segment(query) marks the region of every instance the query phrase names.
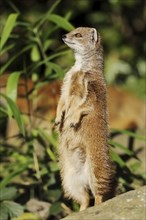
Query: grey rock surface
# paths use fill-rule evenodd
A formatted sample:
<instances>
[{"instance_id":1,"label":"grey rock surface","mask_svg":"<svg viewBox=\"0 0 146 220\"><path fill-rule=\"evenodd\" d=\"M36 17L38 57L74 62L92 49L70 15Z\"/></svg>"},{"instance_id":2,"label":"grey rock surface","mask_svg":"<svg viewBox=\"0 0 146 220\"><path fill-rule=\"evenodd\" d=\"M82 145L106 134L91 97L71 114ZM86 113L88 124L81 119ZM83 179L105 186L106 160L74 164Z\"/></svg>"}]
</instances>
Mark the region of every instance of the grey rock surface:
<instances>
[{"instance_id":1,"label":"grey rock surface","mask_svg":"<svg viewBox=\"0 0 146 220\"><path fill-rule=\"evenodd\" d=\"M76 213L70 215L65 218L61 219L64 220L146 220L146 186L144 186L139 188L120 195L101 204L87 209L83 211Z\"/></svg>"}]
</instances>

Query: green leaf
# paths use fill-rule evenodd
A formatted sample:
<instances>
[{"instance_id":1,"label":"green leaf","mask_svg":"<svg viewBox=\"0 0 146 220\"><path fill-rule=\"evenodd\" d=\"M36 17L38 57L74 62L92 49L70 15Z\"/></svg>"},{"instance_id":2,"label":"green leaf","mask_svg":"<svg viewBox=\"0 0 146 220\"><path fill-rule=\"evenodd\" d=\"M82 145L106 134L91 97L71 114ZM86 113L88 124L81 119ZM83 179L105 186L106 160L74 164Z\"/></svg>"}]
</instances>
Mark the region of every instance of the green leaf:
<instances>
[{"instance_id":1,"label":"green leaf","mask_svg":"<svg viewBox=\"0 0 146 220\"><path fill-rule=\"evenodd\" d=\"M62 194L61 190L59 189L55 189L53 190L47 190L47 196L49 199L50 200L53 202L58 201L60 198Z\"/></svg>"},{"instance_id":2,"label":"green leaf","mask_svg":"<svg viewBox=\"0 0 146 220\"><path fill-rule=\"evenodd\" d=\"M46 63L48 67L52 69L57 73L58 77L60 77L64 76L64 72L62 68L58 65L56 63L50 62L48 62ZM46 75L47 77L47 74Z\"/></svg>"},{"instance_id":3,"label":"green leaf","mask_svg":"<svg viewBox=\"0 0 146 220\"><path fill-rule=\"evenodd\" d=\"M0 118L3 118L7 116L8 114L5 108L0 106Z\"/></svg>"},{"instance_id":4,"label":"green leaf","mask_svg":"<svg viewBox=\"0 0 146 220\"><path fill-rule=\"evenodd\" d=\"M117 147L121 148L125 154L129 155L130 156L134 155L133 154L133 152L129 150L129 149L118 143L110 140L108 142L109 144L114 146Z\"/></svg>"},{"instance_id":5,"label":"green leaf","mask_svg":"<svg viewBox=\"0 0 146 220\"><path fill-rule=\"evenodd\" d=\"M10 44L12 45L7 46L4 48L2 48L4 49L0 51L0 56L1 56L5 53L13 48L14 48L15 44Z\"/></svg>"},{"instance_id":6,"label":"green leaf","mask_svg":"<svg viewBox=\"0 0 146 220\"><path fill-rule=\"evenodd\" d=\"M25 131L23 121L21 115L21 114L18 108L11 98L10 98L7 96L1 93L0 92L0 96L1 96L6 100L9 107L10 108L13 115L16 120L19 127L20 131L23 135L24 137L25 135ZM9 116L10 118L11 116L12 115L8 112L7 112Z\"/></svg>"},{"instance_id":7,"label":"green leaf","mask_svg":"<svg viewBox=\"0 0 146 220\"><path fill-rule=\"evenodd\" d=\"M0 203L0 220L8 220L8 210L4 203Z\"/></svg>"},{"instance_id":8,"label":"green leaf","mask_svg":"<svg viewBox=\"0 0 146 220\"><path fill-rule=\"evenodd\" d=\"M48 132L46 132L42 129L38 129L39 134L40 136L44 141L49 143L56 147L57 141L55 141L53 137L52 138L52 134L51 137L46 133ZM50 148L50 146L48 146L46 150L49 156L52 161L56 161L57 159L55 154Z\"/></svg>"},{"instance_id":9,"label":"green leaf","mask_svg":"<svg viewBox=\"0 0 146 220\"><path fill-rule=\"evenodd\" d=\"M47 17L48 20L51 21L60 27L67 31L70 31L74 29L74 26L64 18L58 15L54 14L48 14Z\"/></svg>"},{"instance_id":10,"label":"green leaf","mask_svg":"<svg viewBox=\"0 0 146 220\"><path fill-rule=\"evenodd\" d=\"M48 148L46 150L51 160L56 161L56 156L52 150L51 151L50 147L46 147Z\"/></svg>"},{"instance_id":11,"label":"green leaf","mask_svg":"<svg viewBox=\"0 0 146 220\"><path fill-rule=\"evenodd\" d=\"M45 16L44 15L39 18L36 23L36 26L39 30L40 27L46 20L47 15L51 14L55 9L61 1L62 0L56 0L54 4L51 6L49 10Z\"/></svg>"},{"instance_id":12,"label":"green leaf","mask_svg":"<svg viewBox=\"0 0 146 220\"><path fill-rule=\"evenodd\" d=\"M15 187L8 187L4 188L0 188L0 201L7 200L11 200L16 196L17 190Z\"/></svg>"},{"instance_id":13,"label":"green leaf","mask_svg":"<svg viewBox=\"0 0 146 220\"><path fill-rule=\"evenodd\" d=\"M56 53L52 55L51 55L42 61L40 61L34 65L30 66L32 74L34 71L35 73L35 70L39 67L44 64L47 64L49 60L55 59L56 58L60 56L62 56L68 54L69 50L64 50L66 51L63 51ZM35 67L32 67L33 66Z\"/></svg>"},{"instance_id":14,"label":"green leaf","mask_svg":"<svg viewBox=\"0 0 146 220\"><path fill-rule=\"evenodd\" d=\"M59 167L57 162L52 161L48 163L50 164L49 165L51 172L55 172L59 170Z\"/></svg>"},{"instance_id":15,"label":"green leaf","mask_svg":"<svg viewBox=\"0 0 146 220\"><path fill-rule=\"evenodd\" d=\"M112 132L117 132L123 134L127 134L127 135L135 138L141 140L146 141L146 138L143 136L137 134L133 132L127 130L113 129L112 128Z\"/></svg>"},{"instance_id":16,"label":"green leaf","mask_svg":"<svg viewBox=\"0 0 146 220\"><path fill-rule=\"evenodd\" d=\"M141 166L142 162L140 161L136 161L135 163L128 165L129 169L133 172L137 171Z\"/></svg>"},{"instance_id":17,"label":"green leaf","mask_svg":"<svg viewBox=\"0 0 146 220\"><path fill-rule=\"evenodd\" d=\"M4 203L8 210L8 212L10 216L10 218L16 217L22 215L24 211L24 209L20 204L10 201L6 201L2 202Z\"/></svg>"},{"instance_id":18,"label":"green leaf","mask_svg":"<svg viewBox=\"0 0 146 220\"><path fill-rule=\"evenodd\" d=\"M12 219L10 220L41 220L36 214L32 213L24 213L20 216Z\"/></svg>"},{"instance_id":19,"label":"green leaf","mask_svg":"<svg viewBox=\"0 0 146 220\"><path fill-rule=\"evenodd\" d=\"M11 63L13 63L14 60L19 56L31 48L32 48L32 45L29 45L25 47L17 53L11 57L12 58L8 60L5 65L3 65L0 69L0 75L2 75Z\"/></svg>"},{"instance_id":20,"label":"green leaf","mask_svg":"<svg viewBox=\"0 0 146 220\"><path fill-rule=\"evenodd\" d=\"M55 2L51 7L48 12L49 13L51 14L56 8L61 1L62 0L59 0L55 1Z\"/></svg>"},{"instance_id":21,"label":"green leaf","mask_svg":"<svg viewBox=\"0 0 146 220\"><path fill-rule=\"evenodd\" d=\"M126 165L126 164L120 157L117 153L111 150L110 154L113 161L118 163L121 168L125 167Z\"/></svg>"},{"instance_id":22,"label":"green leaf","mask_svg":"<svg viewBox=\"0 0 146 220\"><path fill-rule=\"evenodd\" d=\"M27 163L23 164L18 164L18 168L14 171L12 172L3 179L0 184L0 188L2 188L6 186L8 184L9 184L12 179L21 173L28 168L29 164L32 164L32 161L27 161Z\"/></svg>"},{"instance_id":23,"label":"green leaf","mask_svg":"<svg viewBox=\"0 0 146 220\"><path fill-rule=\"evenodd\" d=\"M44 49L45 51L51 46L54 41L55 40L50 39L48 41L47 39L44 43Z\"/></svg>"},{"instance_id":24,"label":"green leaf","mask_svg":"<svg viewBox=\"0 0 146 220\"><path fill-rule=\"evenodd\" d=\"M2 33L1 38L1 43L0 48L1 50L8 39L10 34L16 23L16 22L18 15L17 13L12 13L14 14L10 14L7 20Z\"/></svg>"},{"instance_id":25,"label":"green leaf","mask_svg":"<svg viewBox=\"0 0 146 220\"><path fill-rule=\"evenodd\" d=\"M36 173L37 180L38 179L42 178L41 177L40 173L39 164L37 156L35 152L33 152L34 164L35 169Z\"/></svg>"},{"instance_id":26,"label":"green leaf","mask_svg":"<svg viewBox=\"0 0 146 220\"><path fill-rule=\"evenodd\" d=\"M37 45L33 45L31 52L31 59L34 63L35 62L40 60L40 53Z\"/></svg>"},{"instance_id":27,"label":"green leaf","mask_svg":"<svg viewBox=\"0 0 146 220\"><path fill-rule=\"evenodd\" d=\"M39 133L43 139L52 145L53 145L54 148L57 149L58 142L57 141L55 134L54 135L53 131L51 135L46 134L48 133L44 131L46 130L40 128L38 129Z\"/></svg>"},{"instance_id":28,"label":"green leaf","mask_svg":"<svg viewBox=\"0 0 146 220\"><path fill-rule=\"evenodd\" d=\"M11 74L10 75L7 82L6 91L6 95L13 100L14 103L16 103L17 95L17 90L19 78L22 72L18 71L20 72L14 72Z\"/></svg>"},{"instance_id":29,"label":"green leaf","mask_svg":"<svg viewBox=\"0 0 146 220\"><path fill-rule=\"evenodd\" d=\"M65 17L68 21L70 19L72 15L72 11L68 11L66 15L65 16Z\"/></svg>"},{"instance_id":30,"label":"green leaf","mask_svg":"<svg viewBox=\"0 0 146 220\"><path fill-rule=\"evenodd\" d=\"M50 211L50 215L56 215L63 211L63 207L62 209L61 204L60 202L56 202L51 206Z\"/></svg>"},{"instance_id":31,"label":"green leaf","mask_svg":"<svg viewBox=\"0 0 146 220\"><path fill-rule=\"evenodd\" d=\"M73 211L78 212L80 208L78 203L74 201L72 201L72 207Z\"/></svg>"}]
</instances>

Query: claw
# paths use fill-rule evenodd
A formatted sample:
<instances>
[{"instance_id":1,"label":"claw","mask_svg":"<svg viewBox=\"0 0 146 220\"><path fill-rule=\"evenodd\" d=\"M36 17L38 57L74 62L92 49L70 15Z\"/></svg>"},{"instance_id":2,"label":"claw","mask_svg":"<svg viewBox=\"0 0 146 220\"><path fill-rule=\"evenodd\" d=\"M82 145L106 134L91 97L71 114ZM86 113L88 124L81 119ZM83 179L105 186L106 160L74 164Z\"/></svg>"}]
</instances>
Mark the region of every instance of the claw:
<instances>
[{"instance_id":1,"label":"claw","mask_svg":"<svg viewBox=\"0 0 146 220\"><path fill-rule=\"evenodd\" d=\"M79 124L75 123L70 123L70 128L77 128L77 125Z\"/></svg>"},{"instance_id":2,"label":"claw","mask_svg":"<svg viewBox=\"0 0 146 220\"><path fill-rule=\"evenodd\" d=\"M72 122L70 125L70 128L74 127L74 124Z\"/></svg>"},{"instance_id":3,"label":"claw","mask_svg":"<svg viewBox=\"0 0 146 220\"><path fill-rule=\"evenodd\" d=\"M54 127L56 127L61 123L58 121L54 123Z\"/></svg>"}]
</instances>

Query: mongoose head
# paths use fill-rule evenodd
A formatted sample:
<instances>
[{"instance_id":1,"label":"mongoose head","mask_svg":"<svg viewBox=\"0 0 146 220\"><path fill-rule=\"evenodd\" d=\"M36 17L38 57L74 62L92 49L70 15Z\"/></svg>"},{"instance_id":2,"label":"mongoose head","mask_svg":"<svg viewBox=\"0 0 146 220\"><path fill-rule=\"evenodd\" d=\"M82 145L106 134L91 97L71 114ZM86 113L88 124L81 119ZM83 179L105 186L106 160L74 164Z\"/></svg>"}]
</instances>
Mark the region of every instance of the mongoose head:
<instances>
[{"instance_id":1,"label":"mongoose head","mask_svg":"<svg viewBox=\"0 0 146 220\"><path fill-rule=\"evenodd\" d=\"M87 52L95 50L99 47L97 46L100 45L100 36L98 32L97 32L95 28L81 27L80 27L62 36L63 41L72 49L77 53L80 54L85 54Z\"/></svg>"}]
</instances>

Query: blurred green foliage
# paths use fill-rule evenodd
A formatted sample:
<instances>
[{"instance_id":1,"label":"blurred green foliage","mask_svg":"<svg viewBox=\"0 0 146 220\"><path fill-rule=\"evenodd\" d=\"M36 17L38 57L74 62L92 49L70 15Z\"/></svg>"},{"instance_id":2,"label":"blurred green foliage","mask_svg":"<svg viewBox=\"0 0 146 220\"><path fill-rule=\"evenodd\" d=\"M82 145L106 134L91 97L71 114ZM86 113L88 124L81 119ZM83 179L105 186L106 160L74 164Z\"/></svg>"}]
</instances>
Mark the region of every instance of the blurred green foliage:
<instances>
[{"instance_id":1,"label":"blurred green foliage","mask_svg":"<svg viewBox=\"0 0 146 220\"><path fill-rule=\"evenodd\" d=\"M64 17L70 18L71 23L76 27L79 26L92 26L98 29L103 38L105 54L105 71L107 82L111 84L117 83L126 89L130 90L140 97L144 97L146 91L145 86L145 78L146 72L144 51L145 45L145 30L144 32L145 24L145 0L109 0L105 1L97 0L86 0L70 1L64 0L56 1L52 0L34 1L35 0L27 1L7 1L1 3L1 24L0 29L1 29L8 14L14 11L21 14L20 23L21 29L20 27L16 28L14 33L11 38L16 40L16 36L18 32L23 36L14 52L19 51L19 49L26 44L25 40L31 38L31 44L27 42L28 46L25 50L29 50L29 46L31 46L31 61L38 61L45 54L51 53L48 50L56 51L54 39L57 39L57 45L61 47L60 34L69 30L71 26L64 26L61 20L59 26L65 30L64 32L60 29L52 29L52 25L50 22L48 26L52 32L46 31L47 25L46 23L39 30L39 21L38 17L41 17L50 10L51 6L55 3L56 10L55 12ZM73 61L72 53L66 55L67 63L65 58L60 60L59 64L67 68ZM13 65L19 69L24 63L23 59L19 60L19 67L18 64L18 56L17 58L17 62L13 61ZM32 34L29 30L21 27L29 24L26 22L30 22L33 27ZM51 15L48 19L58 23L58 19ZM44 49L46 51L42 51L40 43L42 43L45 42ZM41 40L36 47L36 43L41 36ZM29 58L25 58L25 64L26 66ZM14 69L12 65L10 69ZM51 11L53 11L53 7Z\"/></svg>"},{"instance_id":2,"label":"blurred green foliage","mask_svg":"<svg viewBox=\"0 0 146 220\"><path fill-rule=\"evenodd\" d=\"M144 1L134 0L110 0L106 1L96 0L80 0L76 1L60 0L56 1L52 0L44 1L37 0L23 1L16 0L12 2L8 0L0 4L0 18L1 46L0 50L1 54L0 65L1 63L1 74L10 73L7 83L6 90L6 94L1 93L1 100L6 101L6 106L0 106L0 119L14 117L19 125L20 133L15 144L8 144L6 140L1 138L1 143L0 153L2 157L0 193L0 208L3 213L3 220L7 220L10 217L16 217L22 214L23 210L22 206L31 198L36 197L41 200L51 203L50 215L49 219L59 219L72 209L76 211L78 207L77 203L66 202L63 196L59 174L59 169L57 153L57 136L52 129L50 134L44 129L39 126L28 131L25 129L24 116L20 111L16 103L18 81L21 76L27 79L31 79L35 84L35 89L42 85L55 79L62 79L66 70L73 64L73 54L60 40L62 34L69 31L78 26L92 26L98 29L103 38L105 54L105 73L106 79L109 84L118 84L128 90L131 90L140 97L144 97L145 91L145 79L144 38ZM123 192L135 187L131 184L136 180L138 186L143 185L145 178L144 173L137 171L141 164L136 154L138 153L110 139L109 143L112 147L111 152L112 159L116 162L118 171L117 178ZM128 137L132 137L136 139L145 140L144 138L128 131L119 131L125 132ZM5 200L10 200L6 209ZM134 158L134 162L128 164L127 162ZM4 192L8 192L8 198L6 197ZM17 203L13 204L12 201L13 198ZM12 212L11 205L15 206ZM119 148L123 153L118 153Z\"/></svg>"}]
</instances>

